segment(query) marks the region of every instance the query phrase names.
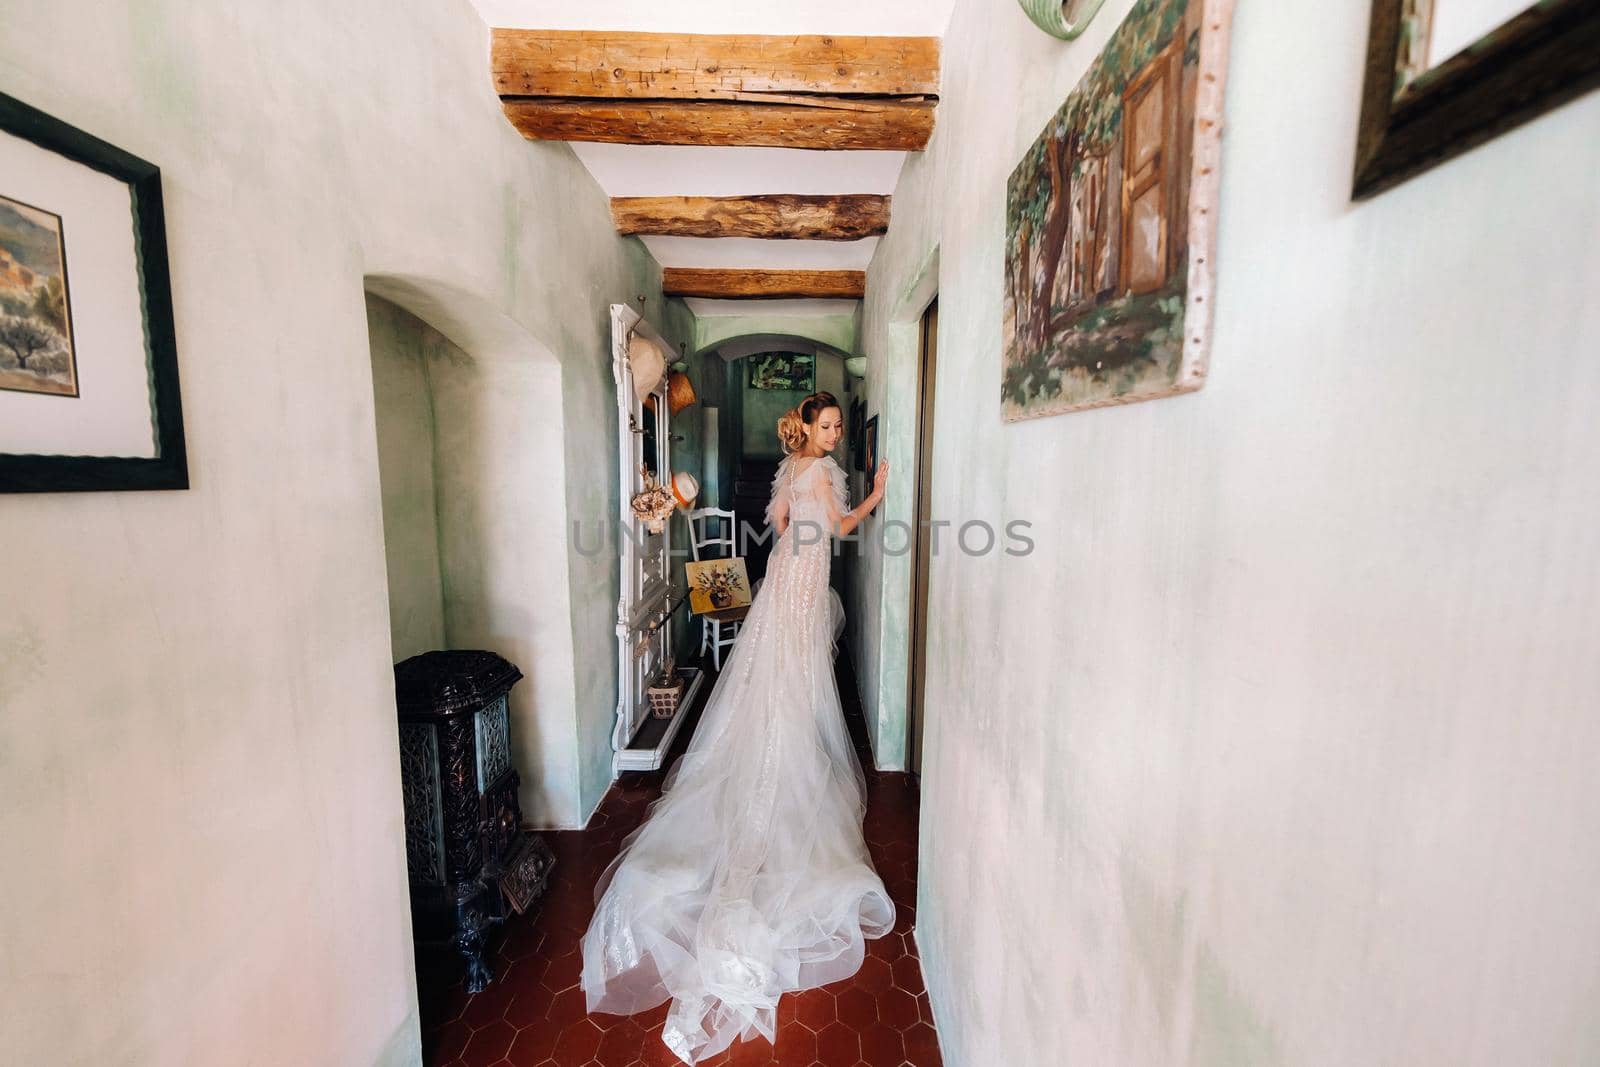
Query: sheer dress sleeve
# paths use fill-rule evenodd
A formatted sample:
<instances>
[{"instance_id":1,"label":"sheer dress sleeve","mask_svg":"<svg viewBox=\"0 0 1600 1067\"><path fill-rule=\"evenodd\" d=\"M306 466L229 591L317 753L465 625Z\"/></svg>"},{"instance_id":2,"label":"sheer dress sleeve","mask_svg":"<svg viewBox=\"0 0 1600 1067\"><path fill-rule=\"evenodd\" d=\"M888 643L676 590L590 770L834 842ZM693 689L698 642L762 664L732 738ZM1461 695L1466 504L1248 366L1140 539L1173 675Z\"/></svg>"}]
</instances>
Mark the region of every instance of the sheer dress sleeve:
<instances>
[{"instance_id":1,"label":"sheer dress sleeve","mask_svg":"<svg viewBox=\"0 0 1600 1067\"><path fill-rule=\"evenodd\" d=\"M794 456L787 456L780 462L772 484L772 492L765 516L768 526L778 527L787 517L791 501L790 490L791 473L794 462Z\"/></svg>"},{"instance_id":2,"label":"sheer dress sleeve","mask_svg":"<svg viewBox=\"0 0 1600 1067\"><path fill-rule=\"evenodd\" d=\"M830 533L837 533L842 518L849 510L847 481L845 471L829 456L824 456L815 463L822 470L813 476L811 491L816 502L820 505L827 516Z\"/></svg>"}]
</instances>

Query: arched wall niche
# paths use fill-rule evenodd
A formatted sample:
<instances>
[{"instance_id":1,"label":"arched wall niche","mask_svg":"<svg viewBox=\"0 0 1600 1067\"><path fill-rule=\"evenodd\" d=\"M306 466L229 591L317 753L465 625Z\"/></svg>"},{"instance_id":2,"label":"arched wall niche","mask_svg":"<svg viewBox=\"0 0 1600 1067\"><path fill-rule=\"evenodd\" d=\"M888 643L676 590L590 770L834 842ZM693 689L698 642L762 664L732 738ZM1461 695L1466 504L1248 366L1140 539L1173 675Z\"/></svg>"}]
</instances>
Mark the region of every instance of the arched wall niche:
<instances>
[{"instance_id":1,"label":"arched wall niche","mask_svg":"<svg viewBox=\"0 0 1600 1067\"><path fill-rule=\"evenodd\" d=\"M476 359L547 363L559 366L556 356L524 327L489 301L456 284L419 275L396 273L371 273L364 278L364 287L367 292L399 306L439 331Z\"/></svg>"},{"instance_id":2,"label":"arched wall niche","mask_svg":"<svg viewBox=\"0 0 1600 1067\"><path fill-rule=\"evenodd\" d=\"M456 284L412 274L378 273L365 276L394 657L399 659L433 647L492 649L518 666L527 678L511 691L512 739L523 780L520 799L525 819L537 825L575 825L581 822L571 601L568 570L561 365L550 349L492 303Z\"/></svg>"},{"instance_id":3,"label":"arched wall niche","mask_svg":"<svg viewBox=\"0 0 1600 1067\"><path fill-rule=\"evenodd\" d=\"M857 319L855 314L830 314L810 316L790 315L768 315L753 313L748 315L702 317L697 320L694 350L698 353L712 352L724 345L755 337L788 338L825 346L837 352L848 353L856 347Z\"/></svg>"},{"instance_id":4,"label":"arched wall niche","mask_svg":"<svg viewBox=\"0 0 1600 1067\"><path fill-rule=\"evenodd\" d=\"M702 356L717 355L728 362L752 355L778 351L810 352L819 355L827 354L848 360L849 354L827 342L794 333L757 333L731 337L701 350Z\"/></svg>"}]
</instances>

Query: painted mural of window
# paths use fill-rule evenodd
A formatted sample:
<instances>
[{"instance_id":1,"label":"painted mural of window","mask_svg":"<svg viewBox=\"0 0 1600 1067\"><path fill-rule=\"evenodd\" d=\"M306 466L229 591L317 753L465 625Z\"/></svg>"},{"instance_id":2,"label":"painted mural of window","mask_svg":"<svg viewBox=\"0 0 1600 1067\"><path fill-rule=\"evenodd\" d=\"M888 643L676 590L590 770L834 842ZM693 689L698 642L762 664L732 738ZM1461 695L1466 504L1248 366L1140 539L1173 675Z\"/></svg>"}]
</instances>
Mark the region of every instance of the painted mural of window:
<instances>
[{"instance_id":1,"label":"painted mural of window","mask_svg":"<svg viewBox=\"0 0 1600 1067\"><path fill-rule=\"evenodd\" d=\"M1124 151L1122 256L1122 289L1140 294L1160 289L1167 281L1171 266L1173 193L1180 175L1174 173L1178 156L1176 95L1181 89L1181 52L1171 46L1158 55L1131 81L1124 95Z\"/></svg>"}]
</instances>

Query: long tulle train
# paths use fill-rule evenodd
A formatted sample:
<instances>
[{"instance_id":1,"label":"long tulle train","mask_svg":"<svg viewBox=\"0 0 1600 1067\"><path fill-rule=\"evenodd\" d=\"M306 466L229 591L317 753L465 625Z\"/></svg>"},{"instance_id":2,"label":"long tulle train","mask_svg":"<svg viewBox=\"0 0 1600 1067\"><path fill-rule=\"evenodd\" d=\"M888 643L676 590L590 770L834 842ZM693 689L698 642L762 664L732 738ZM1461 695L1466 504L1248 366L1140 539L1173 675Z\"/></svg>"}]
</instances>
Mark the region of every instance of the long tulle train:
<instances>
[{"instance_id":1,"label":"long tulle train","mask_svg":"<svg viewBox=\"0 0 1600 1067\"><path fill-rule=\"evenodd\" d=\"M805 545L788 533L774 546L766 580L709 700L690 748L668 776L665 793L599 881L597 910L583 941L583 984L589 1010L630 1015L672 1000L663 1040L684 1062L693 1064L722 1051L738 1037L775 1039L775 1009L781 994L847 978L862 965L865 939L883 936L894 926L894 907L869 860L863 838L864 780L843 720L831 659L835 611L827 582L830 548L827 542Z\"/></svg>"}]
</instances>

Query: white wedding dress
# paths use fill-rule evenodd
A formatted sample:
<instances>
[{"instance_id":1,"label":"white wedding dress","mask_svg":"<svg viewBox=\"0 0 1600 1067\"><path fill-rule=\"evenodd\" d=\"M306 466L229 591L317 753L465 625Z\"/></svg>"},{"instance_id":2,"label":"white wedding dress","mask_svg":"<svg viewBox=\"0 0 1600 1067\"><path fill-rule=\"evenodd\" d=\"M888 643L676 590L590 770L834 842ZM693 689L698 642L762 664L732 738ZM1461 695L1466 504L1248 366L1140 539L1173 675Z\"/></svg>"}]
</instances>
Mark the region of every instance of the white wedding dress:
<instances>
[{"instance_id":1,"label":"white wedding dress","mask_svg":"<svg viewBox=\"0 0 1600 1067\"><path fill-rule=\"evenodd\" d=\"M846 506L844 472L827 456L812 460L791 456L780 465L768 519L787 506L790 524L771 551L766 578L710 696L689 749L668 775L664 794L598 882L596 912L583 940L582 981L589 1011L630 1015L672 1000L662 1040L689 1065L708 1059L741 1037L774 1039L776 1006L782 993L824 985L855 973L863 962L865 938L881 937L894 927L894 906L869 860L863 837L864 778L846 729L831 662L837 599L828 586L833 523Z\"/></svg>"}]
</instances>

